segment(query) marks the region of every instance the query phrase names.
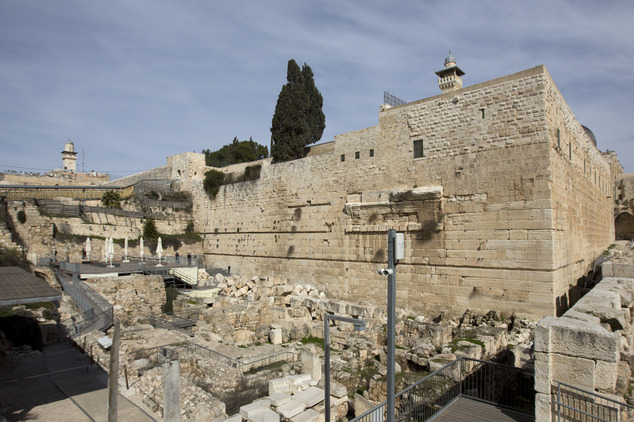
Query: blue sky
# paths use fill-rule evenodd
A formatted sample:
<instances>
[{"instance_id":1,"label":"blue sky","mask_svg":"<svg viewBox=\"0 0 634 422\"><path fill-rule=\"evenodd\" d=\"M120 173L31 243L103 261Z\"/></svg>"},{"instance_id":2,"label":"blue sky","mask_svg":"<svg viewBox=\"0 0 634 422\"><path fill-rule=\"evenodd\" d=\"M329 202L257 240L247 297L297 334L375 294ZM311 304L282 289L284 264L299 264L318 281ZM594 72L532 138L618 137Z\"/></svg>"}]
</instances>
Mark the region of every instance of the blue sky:
<instances>
[{"instance_id":1,"label":"blue sky","mask_svg":"<svg viewBox=\"0 0 634 422\"><path fill-rule=\"evenodd\" d=\"M280 88L285 83L287 60L310 64L323 97L327 125L321 141L331 141L335 135L376 125L385 89L409 102L439 94L436 75L450 49L465 73L465 87L544 63L578 120L595 132L600 150L615 150L627 172L634 172L634 145L631 141L634 116L634 1L501 1L404 1L344 0L221 1L113 0L105 2L70 0L0 0L0 170L46 171L61 166L61 151L67 139L72 139L79 154L77 168L111 173L112 178L163 165L167 156L186 151L216 150L236 137L269 146L271 121Z\"/></svg>"}]
</instances>

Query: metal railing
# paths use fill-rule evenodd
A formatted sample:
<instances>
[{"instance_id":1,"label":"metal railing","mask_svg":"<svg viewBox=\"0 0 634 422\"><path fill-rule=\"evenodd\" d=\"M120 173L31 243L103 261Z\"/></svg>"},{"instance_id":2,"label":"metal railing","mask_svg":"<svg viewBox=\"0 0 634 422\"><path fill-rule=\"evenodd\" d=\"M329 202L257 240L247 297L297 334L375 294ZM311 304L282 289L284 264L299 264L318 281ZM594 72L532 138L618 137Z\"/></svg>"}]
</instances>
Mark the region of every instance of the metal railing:
<instances>
[{"instance_id":1,"label":"metal railing","mask_svg":"<svg viewBox=\"0 0 634 422\"><path fill-rule=\"evenodd\" d=\"M557 381L553 381L551 387L552 401L553 405L552 410L552 420L556 422L564 421L585 422L624 422L634 420L634 406L614 400L610 398Z\"/></svg>"},{"instance_id":2,"label":"metal railing","mask_svg":"<svg viewBox=\"0 0 634 422\"><path fill-rule=\"evenodd\" d=\"M267 355L259 356L249 360L240 360L223 354L201 345L190 342L182 342L178 343L173 343L146 349L137 350L130 353L132 360L147 359L147 364L140 368L140 370L152 368L173 360L179 360L191 357L205 358L210 359L233 368L238 369L241 373L279 362L288 362L294 360L294 353L290 351L285 351Z\"/></svg>"},{"instance_id":3,"label":"metal railing","mask_svg":"<svg viewBox=\"0 0 634 422\"><path fill-rule=\"evenodd\" d=\"M425 377L416 383L396 394L395 398L394 421L426 421L449 406L461 396L530 415L534 414L534 402L535 392L533 387L534 377L532 371L496 363L461 357ZM387 403L383 402L351 421L352 422L382 422L387 419Z\"/></svg>"},{"instance_id":4,"label":"metal railing","mask_svg":"<svg viewBox=\"0 0 634 422\"><path fill-rule=\"evenodd\" d=\"M113 308L111 304L86 284L79 279L78 275L75 271L72 276L72 280L68 280L61 271L56 271L57 277L65 293L69 295L78 307L82 310L81 314L60 322L67 330L69 335L72 336L97 329L102 330L106 329L112 325L114 321ZM67 266L71 266L74 264L62 263L61 268L63 269Z\"/></svg>"}]
</instances>

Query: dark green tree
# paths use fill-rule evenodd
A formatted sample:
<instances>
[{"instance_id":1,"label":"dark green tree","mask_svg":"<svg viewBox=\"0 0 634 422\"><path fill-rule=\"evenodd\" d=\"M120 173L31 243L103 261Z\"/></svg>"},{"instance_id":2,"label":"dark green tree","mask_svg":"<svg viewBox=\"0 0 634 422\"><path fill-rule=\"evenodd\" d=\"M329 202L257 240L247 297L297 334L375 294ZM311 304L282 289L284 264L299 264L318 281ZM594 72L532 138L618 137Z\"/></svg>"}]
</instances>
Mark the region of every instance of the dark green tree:
<instances>
[{"instance_id":1,"label":"dark green tree","mask_svg":"<svg viewBox=\"0 0 634 422\"><path fill-rule=\"evenodd\" d=\"M283 86L279 95L272 121L271 132L271 154L275 161L285 161L303 157L305 147L320 140L325 126L325 118L322 111L323 99L315 85L312 70L305 63L302 70L292 58L288 63L287 72L287 83Z\"/></svg>"},{"instance_id":2,"label":"dark green tree","mask_svg":"<svg viewBox=\"0 0 634 422\"><path fill-rule=\"evenodd\" d=\"M156 227L156 223L155 223L154 219L150 218L144 222L143 227L143 237L147 239L151 239L155 240L159 238L159 233Z\"/></svg>"},{"instance_id":3,"label":"dark green tree","mask_svg":"<svg viewBox=\"0 0 634 422\"><path fill-rule=\"evenodd\" d=\"M238 163L253 161L268 157L268 148L255 142L251 138L247 141L238 141L238 137L234 137L232 143L224 146L217 151L212 152L207 149L202 151L206 157L206 165L216 167L222 167Z\"/></svg>"},{"instance_id":4,"label":"dark green tree","mask_svg":"<svg viewBox=\"0 0 634 422\"><path fill-rule=\"evenodd\" d=\"M310 144L318 142L320 140L325 128L325 116L322 110L323 104L323 97L315 85L312 69L305 62L302 68L303 78L304 76L305 89L309 102L309 108L307 118L310 134Z\"/></svg>"}]
</instances>

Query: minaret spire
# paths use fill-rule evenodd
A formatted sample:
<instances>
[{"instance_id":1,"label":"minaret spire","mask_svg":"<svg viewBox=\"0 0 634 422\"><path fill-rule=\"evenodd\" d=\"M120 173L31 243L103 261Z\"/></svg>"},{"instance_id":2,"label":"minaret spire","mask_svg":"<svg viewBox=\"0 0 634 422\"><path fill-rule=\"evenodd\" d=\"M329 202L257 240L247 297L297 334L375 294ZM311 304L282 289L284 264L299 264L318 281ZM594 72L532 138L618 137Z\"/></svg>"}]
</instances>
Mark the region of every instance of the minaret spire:
<instances>
[{"instance_id":1,"label":"minaret spire","mask_svg":"<svg viewBox=\"0 0 634 422\"><path fill-rule=\"evenodd\" d=\"M443 93L460 89L462 88L462 77L465 73L456 65L456 60L449 49L449 55L445 58L444 67L442 70L435 72L439 78L438 83L439 87Z\"/></svg>"}]
</instances>

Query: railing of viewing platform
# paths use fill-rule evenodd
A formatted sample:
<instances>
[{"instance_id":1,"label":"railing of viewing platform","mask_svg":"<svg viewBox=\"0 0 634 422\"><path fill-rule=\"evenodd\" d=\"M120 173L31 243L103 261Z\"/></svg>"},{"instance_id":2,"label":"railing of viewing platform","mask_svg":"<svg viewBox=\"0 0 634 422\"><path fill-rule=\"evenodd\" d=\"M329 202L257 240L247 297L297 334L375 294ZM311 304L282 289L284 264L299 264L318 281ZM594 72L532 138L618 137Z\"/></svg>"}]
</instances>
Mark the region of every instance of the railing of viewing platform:
<instances>
[{"instance_id":1,"label":"railing of viewing platform","mask_svg":"<svg viewBox=\"0 0 634 422\"><path fill-rule=\"evenodd\" d=\"M590 391L585 390L557 381L553 381L551 388L552 401L553 405L552 410L552 420L555 422L622 422L634 420L634 406L613 399Z\"/></svg>"},{"instance_id":2,"label":"railing of viewing platform","mask_svg":"<svg viewBox=\"0 0 634 422\"><path fill-rule=\"evenodd\" d=\"M114 320L113 309L112 305L95 291L80 280L77 273L73 271L72 280L68 280L63 273L56 271L57 277L65 293L69 295L83 312L77 316L61 321L60 324L66 328L67 332L71 337L85 332L97 329L103 330L111 326ZM76 269L75 264L61 263L60 268L65 270L72 269Z\"/></svg>"},{"instance_id":3,"label":"railing of viewing platform","mask_svg":"<svg viewBox=\"0 0 634 422\"><path fill-rule=\"evenodd\" d=\"M534 415L534 400L535 396L533 371L496 363L461 357L423 378L395 395L394 421L426 421L447 407L459 397L465 397L530 415ZM387 420L387 403L383 402L351 421L352 422L382 422Z\"/></svg>"}]
</instances>

